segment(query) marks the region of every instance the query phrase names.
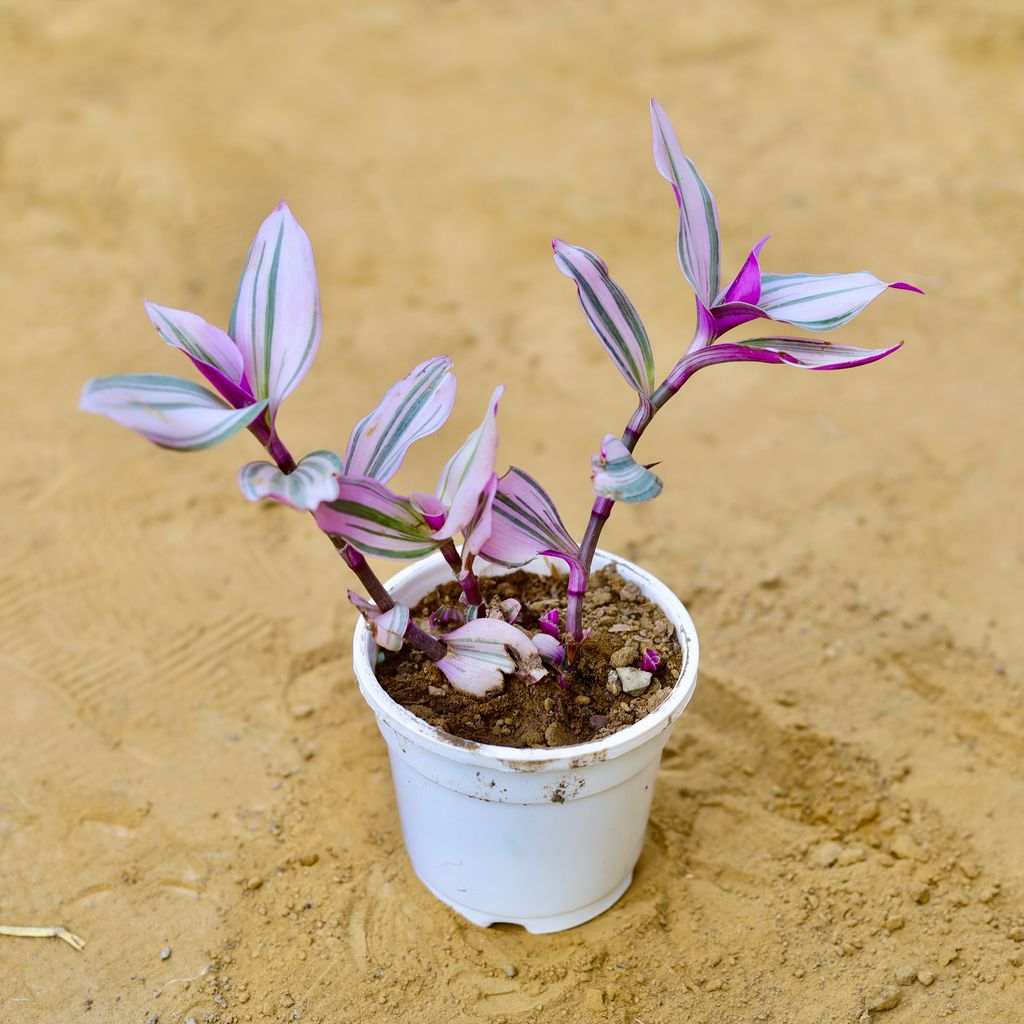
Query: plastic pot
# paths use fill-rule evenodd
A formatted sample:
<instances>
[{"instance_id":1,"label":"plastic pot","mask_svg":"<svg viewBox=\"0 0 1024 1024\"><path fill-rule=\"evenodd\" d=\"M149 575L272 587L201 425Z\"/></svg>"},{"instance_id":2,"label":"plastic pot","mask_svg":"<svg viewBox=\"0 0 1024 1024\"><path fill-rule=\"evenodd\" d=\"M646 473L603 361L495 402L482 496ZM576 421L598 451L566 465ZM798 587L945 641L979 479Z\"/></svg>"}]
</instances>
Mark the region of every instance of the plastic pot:
<instances>
[{"instance_id":1,"label":"plastic pot","mask_svg":"<svg viewBox=\"0 0 1024 1024\"><path fill-rule=\"evenodd\" d=\"M599 550L593 563L596 569L612 564L662 610L676 630L683 654L681 674L671 694L655 711L633 725L599 741L547 749L518 749L471 742L437 730L391 699L374 676L377 648L362 620L357 624L354 640L354 668L360 690L374 712L388 749L402 829L411 864L423 884L439 899L474 924L515 923L536 934L575 927L610 908L629 887L643 843L661 753L674 723L694 693L698 662L698 642L693 623L681 602L663 583L634 564ZM452 575L438 553L400 571L386 585L396 600L411 607ZM524 567L528 571L550 576L552 564L542 557ZM481 575L501 575L509 570L488 565Z\"/></svg>"}]
</instances>

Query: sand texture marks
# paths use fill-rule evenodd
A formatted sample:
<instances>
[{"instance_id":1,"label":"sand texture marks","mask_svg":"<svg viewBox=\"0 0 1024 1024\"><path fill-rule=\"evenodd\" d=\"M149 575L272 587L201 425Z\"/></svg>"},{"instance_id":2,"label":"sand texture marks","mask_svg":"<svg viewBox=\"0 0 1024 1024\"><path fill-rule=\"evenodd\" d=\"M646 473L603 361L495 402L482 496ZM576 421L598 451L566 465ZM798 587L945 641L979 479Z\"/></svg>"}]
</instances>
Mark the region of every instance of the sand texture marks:
<instances>
[{"instance_id":1,"label":"sand texture marks","mask_svg":"<svg viewBox=\"0 0 1024 1024\"><path fill-rule=\"evenodd\" d=\"M4 314L4 543L0 561L0 924L62 925L87 942L81 953L58 941L0 937L0 1020L14 1022L443 1022L612 1021L616 1024L1020 1021L1024 902L1021 654L1021 316L1022 16L1013 2L776 4L546 3L39 3L0 5L0 297ZM588 456L632 411L632 396L600 350L549 255L553 234L600 253L644 316L663 373L690 335L693 302L675 263L672 197L651 163L646 104L661 99L719 202L727 263L771 230L764 261L770 271L870 271L923 286L928 297L888 294L839 336L852 345L908 344L887 362L835 375L750 365L705 370L650 428L637 452L666 482L657 502L615 512L602 541L678 588L701 632L702 679L668 749L637 880L616 909L575 932L543 938L467 926L421 890L404 858L384 749L351 678L344 568L303 516L242 500L234 475L257 452L246 436L197 456L168 454L75 409L82 381L101 372L187 372L145 321L144 297L225 322L247 245L261 219L284 197L312 237L322 284L325 336L316 367L281 414L292 449L337 448L387 385L426 356L449 351L462 382L453 421L395 479L399 488L428 488L495 383L504 382L502 455L547 483L577 533L588 511Z\"/></svg>"}]
</instances>

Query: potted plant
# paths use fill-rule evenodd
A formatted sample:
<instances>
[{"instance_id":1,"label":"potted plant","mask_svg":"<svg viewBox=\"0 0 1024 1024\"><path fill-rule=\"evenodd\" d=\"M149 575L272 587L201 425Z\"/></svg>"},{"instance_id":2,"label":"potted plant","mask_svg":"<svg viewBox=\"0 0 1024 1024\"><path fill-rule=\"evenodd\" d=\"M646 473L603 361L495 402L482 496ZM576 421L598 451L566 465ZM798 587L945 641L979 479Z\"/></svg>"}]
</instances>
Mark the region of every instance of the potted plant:
<instances>
[{"instance_id":1,"label":"potted plant","mask_svg":"<svg viewBox=\"0 0 1024 1024\"><path fill-rule=\"evenodd\" d=\"M582 540L576 542L541 484L518 466L497 474L499 386L487 400L482 421L444 465L433 490L399 495L388 486L414 443L444 426L455 400L455 377L448 357L429 358L389 389L380 403L354 427L343 455L322 449L295 460L277 429L278 410L310 368L322 336L318 287L310 241L283 202L263 223L247 256L226 333L191 312L145 304L161 339L184 352L213 390L179 378L150 374L99 378L85 385L81 408L107 416L163 447L185 451L211 447L247 427L265 449L270 461L250 462L240 472L241 491L250 500L272 499L309 513L363 587L348 594L361 615L353 640L355 676L387 743L406 843L415 871L436 896L476 923L514 921L537 933L573 927L606 909L627 889L641 848L661 750L695 687L698 658L696 630L678 598L648 572L597 547L603 525L617 502L649 502L661 493L662 481L632 454L650 421L699 369L723 362L754 361L821 371L855 367L887 357L901 346L863 350L770 330L752 339L721 341L735 327L758 319L814 332L843 326L887 288L919 290L862 273L824 275L763 273L758 241L728 285L720 277L718 214L712 194L686 157L663 110L651 102L655 164L676 195L678 262L696 298L696 328L688 349L659 384L649 338L634 307L596 254L555 239L554 264L574 283L588 324L637 398L636 410L620 434L605 433L590 465L595 500ZM384 585L366 562L366 554L414 561Z\"/></svg>"}]
</instances>

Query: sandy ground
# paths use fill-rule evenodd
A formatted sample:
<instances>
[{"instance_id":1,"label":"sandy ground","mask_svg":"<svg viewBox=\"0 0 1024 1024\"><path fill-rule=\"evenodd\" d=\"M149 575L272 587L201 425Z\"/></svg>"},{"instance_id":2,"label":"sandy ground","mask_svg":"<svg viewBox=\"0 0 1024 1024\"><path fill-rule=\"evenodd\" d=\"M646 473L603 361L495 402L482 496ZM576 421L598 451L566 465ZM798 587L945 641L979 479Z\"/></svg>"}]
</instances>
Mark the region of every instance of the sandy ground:
<instances>
[{"instance_id":1,"label":"sandy ground","mask_svg":"<svg viewBox=\"0 0 1024 1024\"><path fill-rule=\"evenodd\" d=\"M21 2L0 4L0 211L7 431L0 620L0 923L66 925L88 941L81 954L56 941L0 938L0 1017L5 1022L561 1022L841 1022L1022 1021L1024 998L1024 715L1021 703L1021 280L1024 20L1016 3L492 3ZM630 412L630 395L595 344L547 250L552 233L601 252L645 316L664 372L690 335L691 303L674 262L672 200L650 162L646 99L661 98L719 200L728 262L770 230L766 264L778 271L872 270L924 286L928 298L892 293L843 333L853 345L908 341L895 359L843 375L756 366L719 368L698 376L643 440L643 454L663 461L664 498L616 513L605 539L676 586L698 622L704 655L697 695L669 745L636 883L615 910L573 932L544 938L465 925L421 889L403 855L383 746L352 681L344 572L316 530L287 510L246 505L233 474L256 451L246 437L196 457L162 452L75 409L82 380L102 372L185 370L143 317L142 298L194 309L223 324L250 235L280 197L287 198L317 247L327 331L317 367L281 417L292 448L336 447L387 384L428 353L451 352L464 382L453 422L398 482L428 487L449 447L470 428L494 382L505 381L503 455L549 481L570 523L583 528L589 453Z\"/></svg>"}]
</instances>

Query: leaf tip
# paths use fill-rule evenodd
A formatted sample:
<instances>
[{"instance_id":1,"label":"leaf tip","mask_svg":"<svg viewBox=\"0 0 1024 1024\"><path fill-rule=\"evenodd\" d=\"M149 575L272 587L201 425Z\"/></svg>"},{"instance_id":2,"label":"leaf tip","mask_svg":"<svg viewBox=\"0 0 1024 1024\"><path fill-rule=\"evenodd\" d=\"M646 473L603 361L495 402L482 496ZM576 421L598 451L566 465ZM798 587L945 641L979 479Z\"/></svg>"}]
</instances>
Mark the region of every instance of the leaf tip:
<instances>
[{"instance_id":1,"label":"leaf tip","mask_svg":"<svg viewBox=\"0 0 1024 1024\"><path fill-rule=\"evenodd\" d=\"M909 291L914 293L922 295L926 294L923 289L906 282L894 282L889 285L890 288Z\"/></svg>"}]
</instances>

